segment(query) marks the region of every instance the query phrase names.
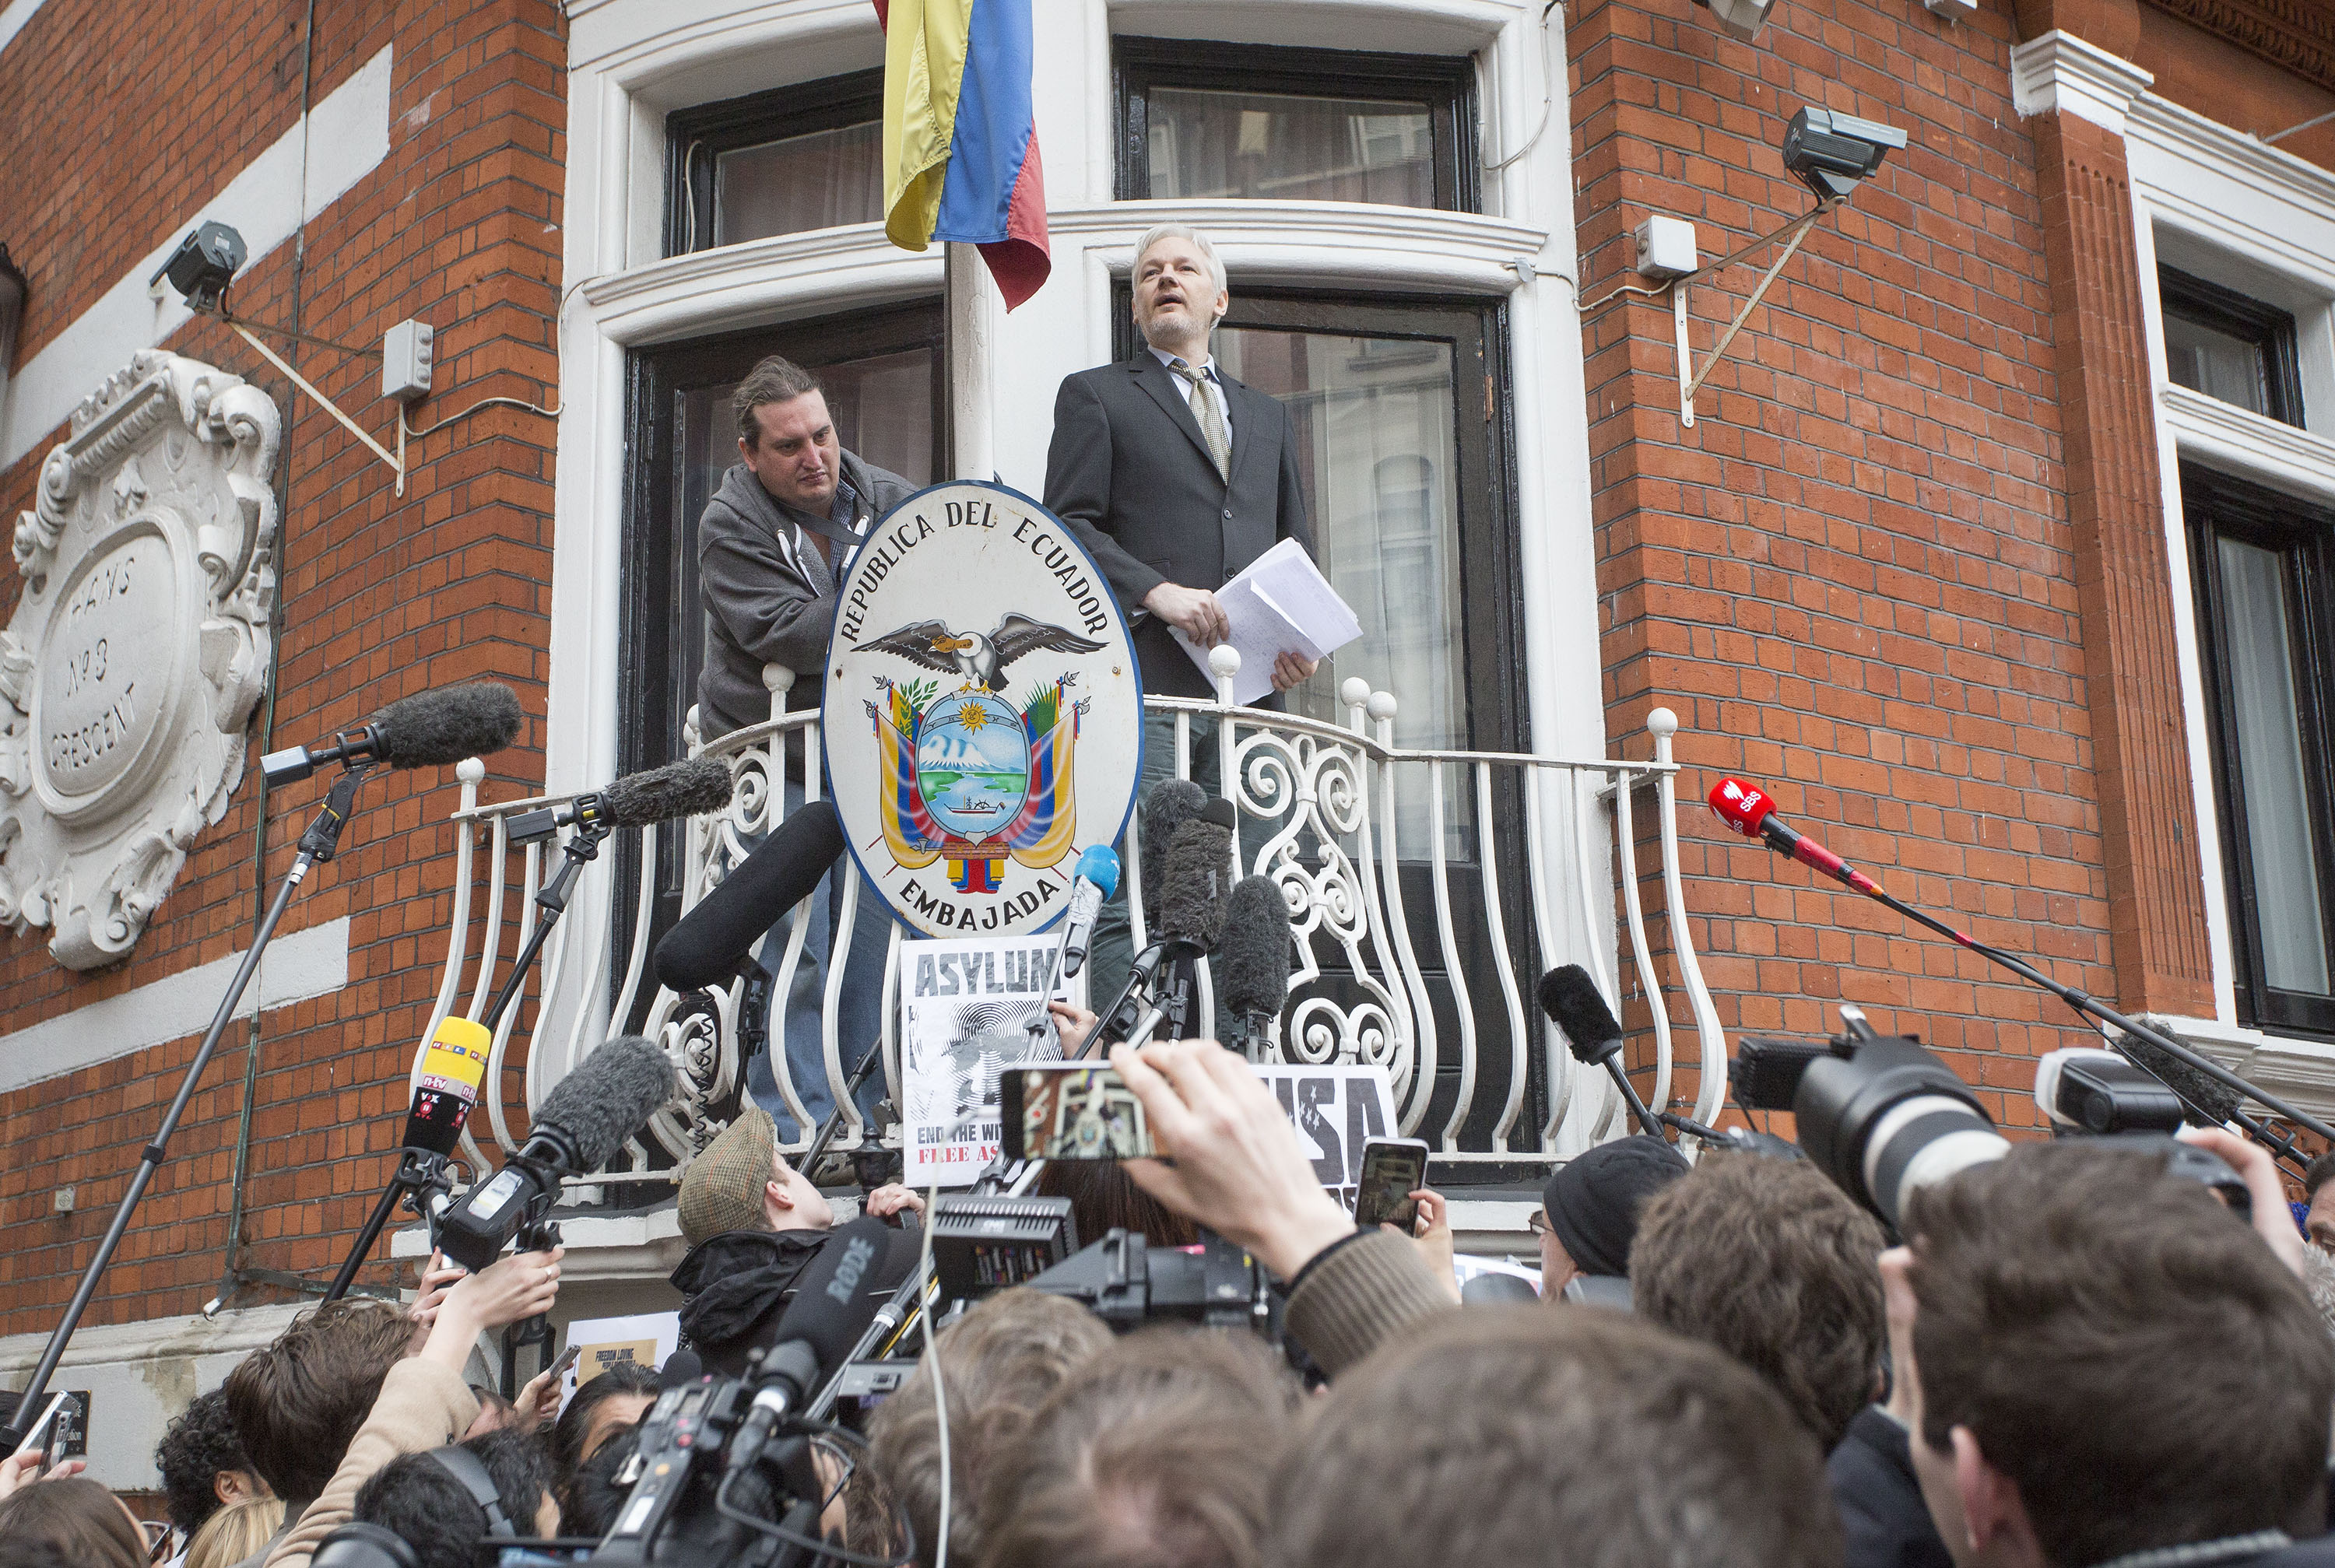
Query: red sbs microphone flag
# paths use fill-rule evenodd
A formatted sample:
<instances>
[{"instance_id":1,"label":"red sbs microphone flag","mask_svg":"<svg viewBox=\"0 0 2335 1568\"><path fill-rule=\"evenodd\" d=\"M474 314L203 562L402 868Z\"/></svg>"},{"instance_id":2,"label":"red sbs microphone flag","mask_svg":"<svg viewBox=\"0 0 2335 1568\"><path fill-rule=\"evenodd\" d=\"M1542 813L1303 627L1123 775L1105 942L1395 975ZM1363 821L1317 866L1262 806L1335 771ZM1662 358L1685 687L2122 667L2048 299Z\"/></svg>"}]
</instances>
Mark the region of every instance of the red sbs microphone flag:
<instances>
[{"instance_id":1,"label":"red sbs microphone flag","mask_svg":"<svg viewBox=\"0 0 2335 1568\"><path fill-rule=\"evenodd\" d=\"M1708 798L1710 806L1728 826L1747 837L1760 837L1762 821L1773 813L1774 802L1756 786L1731 777L1726 777L1711 789Z\"/></svg>"},{"instance_id":2,"label":"red sbs microphone flag","mask_svg":"<svg viewBox=\"0 0 2335 1568\"><path fill-rule=\"evenodd\" d=\"M1764 791L1744 780L1727 776L1712 788L1707 799L1714 812L1733 829L1745 836L1763 839L1772 850L1788 856L1861 892L1874 894L1879 891L1868 877L1826 848L1793 829L1775 813L1771 799Z\"/></svg>"}]
</instances>

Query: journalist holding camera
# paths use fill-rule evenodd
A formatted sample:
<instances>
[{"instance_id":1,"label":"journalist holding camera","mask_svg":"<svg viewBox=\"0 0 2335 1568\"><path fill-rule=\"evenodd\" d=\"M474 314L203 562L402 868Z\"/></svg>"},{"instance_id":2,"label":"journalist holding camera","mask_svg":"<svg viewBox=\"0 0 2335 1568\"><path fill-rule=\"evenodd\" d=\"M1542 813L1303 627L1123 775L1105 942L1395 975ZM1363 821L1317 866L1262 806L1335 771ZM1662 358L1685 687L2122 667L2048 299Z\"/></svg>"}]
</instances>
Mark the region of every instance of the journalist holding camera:
<instances>
[{"instance_id":1,"label":"journalist holding camera","mask_svg":"<svg viewBox=\"0 0 2335 1568\"><path fill-rule=\"evenodd\" d=\"M612 1375L551 1428L558 1395L540 1380L507 1408L463 1384L478 1336L551 1305L558 1253L515 1253L474 1273L438 1271L412 1311L348 1302L312 1313L229 1377L226 1413L255 1478L286 1500L283 1534L248 1561L334 1568L453 1568L494 1561L1056 1568L1390 1568L1448 1562L1780 1568L2171 1568L2176 1564L2335 1565L2327 1524L2335 1343L2301 1277L2311 1263L2270 1155L2224 1129L2182 1129L2156 1082L2097 1052L2045 1060L2045 1109L2097 1135L2011 1143L1937 1058L1851 1015L1847 1034L1781 1060L1750 1041L1738 1094L1796 1110L1799 1146L1714 1131L1680 1149L1644 1133L1579 1159L1546 1195L1564 1259L1627 1288L1579 1299L1550 1284L1541 1305L1456 1305L1448 1262L1389 1225L1361 1226L1320 1181L1288 1114L1247 1060L1206 1040L1112 1048L1113 1089L1137 1106L1152 1156L1104 1165L1202 1238L1190 1248L1111 1224L1079 1247L1076 1204L1003 1175L920 1215L896 1193L874 1205L930 1222L895 1229L872 1214L838 1226L751 1116L711 1150L682 1205L698 1247L728 1236L737 1255L703 1253L690 1350L653 1377ZM49 1506L17 1466L1 1474L0 1559L35 1533L111 1539L110 1515Z\"/></svg>"}]
</instances>

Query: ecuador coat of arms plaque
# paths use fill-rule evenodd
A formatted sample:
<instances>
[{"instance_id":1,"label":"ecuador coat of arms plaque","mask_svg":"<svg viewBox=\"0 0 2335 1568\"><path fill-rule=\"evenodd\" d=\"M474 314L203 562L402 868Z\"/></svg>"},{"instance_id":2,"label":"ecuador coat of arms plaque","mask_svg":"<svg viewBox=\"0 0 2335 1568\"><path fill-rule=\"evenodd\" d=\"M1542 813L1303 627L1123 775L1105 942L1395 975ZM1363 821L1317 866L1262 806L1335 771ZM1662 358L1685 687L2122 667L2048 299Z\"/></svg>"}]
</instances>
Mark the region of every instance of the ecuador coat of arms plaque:
<instances>
[{"instance_id":1,"label":"ecuador coat of arms plaque","mask_svg":"<svg viewBox=\"0 0 2335 1568\"><path fill-rule=\"evenodd\" d=\"M1000 485L968 481L936 485L916 494L881 518L843 567L828 658L822 723L829 785L857 861L900 921L932 936L1011 934L1043 928L1065 911L1076 858L1087 846L1116 843L1131 808L1141 766L1143 689L1127 624L1103 576L1071 530L1032 498Z\"/></svg>"}]
</instances>

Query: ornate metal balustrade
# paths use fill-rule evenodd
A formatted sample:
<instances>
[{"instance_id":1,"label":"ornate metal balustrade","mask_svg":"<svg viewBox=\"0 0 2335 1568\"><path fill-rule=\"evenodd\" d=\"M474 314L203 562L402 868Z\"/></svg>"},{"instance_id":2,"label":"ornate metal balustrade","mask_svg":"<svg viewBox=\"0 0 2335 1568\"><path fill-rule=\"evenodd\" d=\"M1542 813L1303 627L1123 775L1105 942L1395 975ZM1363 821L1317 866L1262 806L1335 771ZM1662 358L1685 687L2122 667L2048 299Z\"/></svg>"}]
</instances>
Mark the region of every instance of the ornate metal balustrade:
<instances>
[{"instance_id":1,"label":"ornate metal balustrade","mask_svg":"<svg viewBox=\"0 0 2335 1568\"><path fill-rule=\"evenodd\" d=\"M1396 698L1351 679L1342 692L1345 724L1231 706L1226 673L1222 702L1148 698L1149 712L1172 716L1177 776L1190 777L1195 744L1215 747L1225 793L1239 811L1238 872L1271 876L1287 898L1299 944L1289 1005L1271 1030L1272 1050L1280 1060L1377 1064L1387 1070L1403 1134L1425 1138L1442 1158L1554 1161L1618 1129L1621 1103L1603 1074L1579 1068L1534 1002L1531 964L1583 963L1611 999L1622 966L1657 1070L1650 1103L1667 1106L1679 1052L1700 1070L1692 1115L1713 1120L1725 1087L1724 1041L1688 934L1680 876L1671 711L1652 712L1652 759L1579 760L1507 753L1405 750L1392 743ZM658 988L648 962L659 844L652 828L640 844L628 950L616 963L607 893L616 857L587 867L583 882L600 886L550 937L535 986L532 1038L513 1048L514 1007L494 1038L488 1082L463 1140L467 1158L493 1164L525 1137L519 1118L615 1023L640 1019L681 1067L685 1098L627 1147L623 1175L672 1179L734 1113L745 1076L739 1046L742 987L681 995ZM480 1017L536 920L547 844L512 852L507 819L567 796L480 802L480 763L463 762L454 908L436 1014ZM810 779L820 778L818 714L783 712L787 672L770 667L773 720L721 738L693 750L728 761L738 785L726 812L664 828L681 834L683 907L695 904L785 817L784 745L799 738ZM848 963L841 939L827 977L820 1038L830 1097L849 1117L835 1147L856 1147L875 1138L848 1096L838 1006ZM777 962L767 1048L777 1085L805 1124L788 1062L785 999L802 955L801 920ZM900 929L884 954L883 1070L897 1103ZM1660 883L1673 978L1667 991L1657 976L1642 890ZM1137 946L1142 944L1138 827L1122 847ZM851 877L838 916L848 934L861 889ZM1199 1017L1216 1016L1204 962ZM1640 841L1651 808L1653 843Z\"/></svg>"}]
</instances>

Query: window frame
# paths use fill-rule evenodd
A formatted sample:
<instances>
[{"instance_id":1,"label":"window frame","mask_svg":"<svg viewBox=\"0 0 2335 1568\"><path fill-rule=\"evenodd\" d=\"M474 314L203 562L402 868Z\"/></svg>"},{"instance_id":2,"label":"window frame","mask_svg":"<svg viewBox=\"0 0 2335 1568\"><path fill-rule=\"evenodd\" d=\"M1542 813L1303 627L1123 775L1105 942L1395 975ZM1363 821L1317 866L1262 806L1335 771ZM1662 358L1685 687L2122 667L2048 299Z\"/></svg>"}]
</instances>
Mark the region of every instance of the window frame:
<instances>
[{"instance_id":1,"label":"window frame","mask_svg":"<svg viewBox=\"0 0 2335 1568\"><path fill-rule=\"evenodd\" d=\"M666 258L714 248L715 174L720 153L800 135L841 129L882 119L882 70L873 69L815 80L670 112L666 118L666 195L662 253Z\"/></svg>"},{"instance_id":2,"label":"window frame","mask_svg":"<svg viewBox=\"0 0 2335 1568\"><path fill-rule=\"evenodd\" d=\"M2214 784L2233 947L2234 994L2241 1023L2270 1031L2335 1038L2335 999L2271 989L2265 980L2242 762L2233 722L2234 698L2222 611L2217 539L2226 537L2285 555L2290 562L2289 615L2303 648L2294 682L2323 924L2335 971L2335 807L2328 784L2335 757L2335 508L2265 489L2185 460L2178 469L2191 559L2201 670L2206 695Z\"/></svg>"},{"instance_id":3,"label":"window frame","mask_svg":"<svg viewBox=\"0 0 2335 1568\"><path fill-rule=\"evenodd\" d=\"M1520 518L1514 467L1513 404L1506 302L1478 296L1377 294L1308 289L1235 287L1221 326L1452 344L1457 447L1461 481L1455 486L1462 613L1462 660L1469 718L1463 750L1530 750L1528 702L1520 679L1525 611ZM1124 363L1139 353L1128 279L1113 285L1113 353ZM1487 418L1479 424L1469 417L1464 372L1468 357L1477 360L1485 389ZM1471 498L1467 478L1480 472L1487 493ZM1471 548L1480 538L1493 547Z\"/></svg>"},{"instance_id":4,"label":"window frame","mask_svg":"<svg viewBox=\"0 0 2335 1568\"><path fill-rule=\"evenodd\" d=\"M1115 196L1119 200L1151 200L1148 153L1148 94L1155 88L1194 88L1226 92L1254 92L1405 102L1427 102L1429 110L1436 205L1429 210L1481 213L1482 207L1477 76L1473 56L1389 53L1118 34L1113 36L1112 83L1116 128Z\"/></svg>"},{"instance_id":5,"label":"window frame","mask_svg":"<svg viewBox=\"0 0 2335 1568\"><path fill-rule=\"evenodd\" d=\"M1235 327L1448 343L1453 346L1457 529L1461 593L1462 672L1468 721L1457 750L1531 751L1528 680L1523 658L1525 597L1507 301L1483 296L1239 287L1235 279L1224 324ZM1439 1031L1456 1032L1459 1021L1436 924L1430 849L1421 843L1400 845L1401 892ZM1536 975L1552 959L1539 951L1526 877L1509 874L1499 880L1501 915L1514 973ZM1453 935L1468 973L1490 973L1490 931L1476 915L1481 897L1464 887L1451 901L1461 920ZM1519 779L1503 775L1493 781L1491 841L1519 843L1529 818ZM1545 1053L1526 1048L1526 1113L1519 1125L1545 1126L1551 1093ZM1122 363L1138 352L1129 284L1123 277L1113 286L1114 354ZM1461 1065L1448 1057L1440 1065L1425 1124L1440 1127L1456 1098ZM1472 986L1481 1040L1504 1039L1497 990L1479 982ZM1454 885L1468 885L1481 874L1473 840L1444 862ZM1459 1135L1487 1140L1499 1108L1480 1103ZM1510 1065L1496 1048L1478 1060L1478 1082L1506 1074ZM1466 371L1471 358L1479 371L1485 405L1477 418ZM1330 978L1341 972L1333 954L1316 952ZM1479 476L1485 493L1470 494Z\"/></svg>"},{"instance_id":6,"label":"window frame","mask_svg":"<svg viewBox=\"0 0 2335 1568\"><path fill-rule=\"evenodd\" d=\"M2299 430L2305 427L2296 317L2284 309L2164 263L2157 264L2161 315L2169 319L2179 319L2252 343L2263 353L2265 416Z\"/></svg>"},{"instance_id":7,"label":"window frame","mask_svg":"<svg viewBox=\"0 0 2335 1568\"><path fill-rule=\"evenodd\" d=\"M629 351L625 358L627 459L620 537L619 636L634 662L620 682L616 718L617 772L633 773L682 759L685 716L696 701L695 682L682 691L679 673L688 666L683 639L702 651L703 615L693 552L682 558L688 521L673 515L679 454L674 401L688 388L741 376L761 353L782 352L815 372L843 363L925 347L936 354L932 396L935 471L943 471L950 440L943 301L932 298L848 311ZM660 836L651 936L660 935L679 917L682 889L677 833ZM628 952L639 886L638 838L626 834L617 845L616 953ZM654 711L648 698L659 692L679 698L668 714Z\"/></svg>"}]
</instances>

